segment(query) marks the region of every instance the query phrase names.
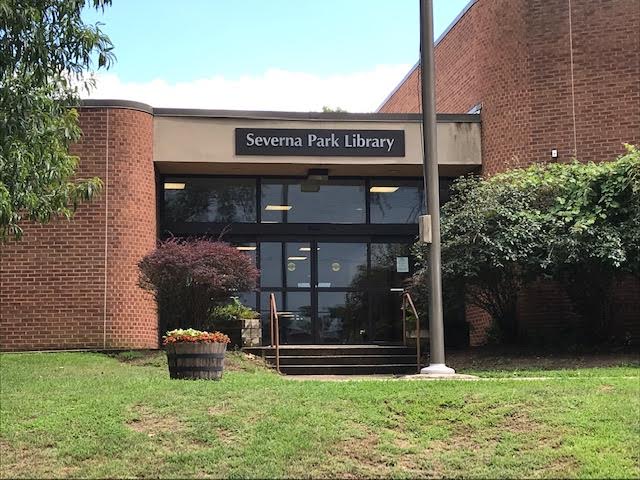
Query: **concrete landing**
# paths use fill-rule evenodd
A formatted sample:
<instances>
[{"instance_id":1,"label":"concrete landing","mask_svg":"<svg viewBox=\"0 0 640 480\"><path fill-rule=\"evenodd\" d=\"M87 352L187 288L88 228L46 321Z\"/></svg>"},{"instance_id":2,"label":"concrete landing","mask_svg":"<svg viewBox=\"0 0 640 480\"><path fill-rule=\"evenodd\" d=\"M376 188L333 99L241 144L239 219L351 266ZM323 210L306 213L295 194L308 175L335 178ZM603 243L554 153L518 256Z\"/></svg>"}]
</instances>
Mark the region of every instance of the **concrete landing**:
<instances>
[{"instance_id":1,"label":"concrete landing","mask_svg":"<svg viewBox=\"0 0 640 480\"><path fill-rule=\"evenodd\" d=\"M423 381L427 380L431 381L438 380L451 380L474 381L481 379L476 376L463 374L445 375L426 375L422 374L404 375L388 375L382 374L376 375L372 375L285 375L281 378L300 381L377 381L384 380L389 381L408 380Z\"/></svg>"},{"instance_id":2,"label":"concrete landing","mask_svg":"<svg viewBox=\"0 0 640 480\"><path fill-rule=\"evenodd\" d=\"M413 380L417 381L434 380L463 380L472 381L479 380L479 377L474 375L460 374L457 373L453 374L422 374L406 375L398 378L401 380Z\"/></svg>"}]
</instances>

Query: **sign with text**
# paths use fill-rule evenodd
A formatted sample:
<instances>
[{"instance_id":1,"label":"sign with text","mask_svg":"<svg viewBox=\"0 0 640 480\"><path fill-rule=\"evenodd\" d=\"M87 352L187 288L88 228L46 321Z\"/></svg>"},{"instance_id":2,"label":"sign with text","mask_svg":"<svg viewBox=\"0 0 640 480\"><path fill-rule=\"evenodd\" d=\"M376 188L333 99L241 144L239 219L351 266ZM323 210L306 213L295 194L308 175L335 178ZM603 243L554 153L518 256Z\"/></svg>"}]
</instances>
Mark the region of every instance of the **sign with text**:
<instances>
[{"instance_id":1,"label":"sign with text","mask_svg":"<svg viewBox=\"0 0 640 480\"><path fill-rule=\"evenodd\" d=\"M360 156L405 157L405 139L404 130L354 130L332 129L297 129L235 128L235 135L236 155L301 156Z\"/></svg>"}]
</instances>

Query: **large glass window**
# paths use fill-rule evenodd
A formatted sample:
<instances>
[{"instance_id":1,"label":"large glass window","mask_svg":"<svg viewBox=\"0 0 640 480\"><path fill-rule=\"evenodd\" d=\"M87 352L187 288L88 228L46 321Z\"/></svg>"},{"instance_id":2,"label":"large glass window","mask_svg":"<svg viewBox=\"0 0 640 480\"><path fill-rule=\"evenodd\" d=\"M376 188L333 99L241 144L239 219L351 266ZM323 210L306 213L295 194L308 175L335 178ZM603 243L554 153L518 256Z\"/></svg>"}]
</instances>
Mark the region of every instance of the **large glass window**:
<instances>
[{"instance_id":1,"label":"large glass window","mask_svg":"<svg viewBox=\"0 0 640 480\"><path fill-rule=\"evenodd\" d=\"M362 179L330 179L324 183L313 182L302 179L288 179L225 177L175 177L164 177L163 184L163 221L172 224L182 222L193 223L197 222L222 224L241 223L255 223L259 216L262 223L316 223L339 224L364 224L367 220L367 203L369 207L369 218L371 224L415 224L424 208L422 180L372 179L368 182ZM440 194L441 204L446 203L450 195L451 178L440 178ZM257 200L258 182L260 186L260 202L259 207Z\"/></svg>"},{"instance_id":2,"label":"large glass window","mask_svg":"<svg viewBox=\"0 0 640 480\"><path fill-rule=\"evenodd\" d=\"M367 337L367 331L368 306L365 292L322 292L318 294L318 317L320 324L320 342L325 343L341 344L346 343L357 343L365 341Z\"/></svg>"},{"instance_id":3,"label":"large glass window","mask_svg":"<svg viewBox=\"0 0 640 480\"><path fill-rule=\"evenodd\" d=\"M376 292L369 295L373 331L370 339L383 342L396 342L402 340L402 321L401 298L401 292Z\"/></svg>"},{"instance_id":4,"label":"large glass window","mask_svg":"<svg viewBox=\"0 0 640 480\"><path fill-rule=\"evenodd\" d=\"M364 223L366 218L366 196L364 180L331 180L326 184L311 183L303 180L289 179L263 179L261 185L261 223Z\"/></svg>"},{"instance_id":5,"label":"large glass window","mask_svg":"<svg viewBox=\"0 0 640 480\"><path fill-rule=\"evenodd\" d=\"M318 243L317 251L318 261L318 288L363 288L366 282L367 260L367 248L365 243Z\"/></svg>"},{"instance_id":6,"label":"large glass window","mask_svg":"<svg viewBox=\"0 0 640 480\"><path fill-rule=\"evenodd\" d=\"M410 254L410 245L402 243L371 243L371 267L370 271L371 287L386 290L392 289L396 290L404 288L414 269L413 260Z\"/></svg>"},{"instance_id":7,"label":"large glass window","mask_svg":"<svg viewBox=\"0 0 640 480\"><path fill-rule=\"evenodd\" d=\"M179 177L166 177L163 185L164 195L164 215L166 220L174 222L252 223L256 221L256 180L243 178Z\"/></svg>"},{"instance_id":8,"label":"large glass window","mask_svg":"<svg viewBox=\"0 0 640 480\"><path fill-rule=\"evenodd\" d=\"M260 283L261 287L283 287L282 262L282 243L278 242L262 242L260 245Z\"/></svg>"},{"instance_id":9,"label":"large glass window","mask_svg":"<svg viewBox=\"0 0 640 480\"><path fill-rule=\"evenodd\" d=\"M235 242L233 245L240 251L251 258L254 265L257 265L256 259L257 247L256 243L252 242ZM253 291L237 293L235 296L237 296L242 304L255 309L257 306L257 294L255 290Z\"/></svg>"},{"instance_id":10,"label":"large glass window","mask_svg":"<svg viewBox=\"0 0 640 480\"><path fill-rule=\"evenodd\" d=\"M274 292L280 327L280 341L284 344L304 344L313 342L313 332L311 298L310 292L298 291L294 292ZM270 313L269 302L270 292L263 292L260 294L261 302L261 313L263 333L263 340L267 345L270 341Z\"/></svg>"},{"instance_id":11,"label":"large glass window","mask_svg":"<svg viewBox=\"0 0 640 480\"><path fill-rule=\"evenodd\" d=\"M310 243L285 243L286 259L286 287L293 288L311 288L311 254Z\"/></svg>"},{"instance_id":12,"label":"large glass window","mask_svg":"<svg viewBox=\"0 0 640 480\"><path fill-rule=\"evenodd\" d=\"M371 180L369 191L370 199L370 219L371 223L380 223L384 224L393 223L398 224L417 223L418 217L424 209L423 190L421 182L416 180L390 180Z\"/></svg>"}]
</instances>

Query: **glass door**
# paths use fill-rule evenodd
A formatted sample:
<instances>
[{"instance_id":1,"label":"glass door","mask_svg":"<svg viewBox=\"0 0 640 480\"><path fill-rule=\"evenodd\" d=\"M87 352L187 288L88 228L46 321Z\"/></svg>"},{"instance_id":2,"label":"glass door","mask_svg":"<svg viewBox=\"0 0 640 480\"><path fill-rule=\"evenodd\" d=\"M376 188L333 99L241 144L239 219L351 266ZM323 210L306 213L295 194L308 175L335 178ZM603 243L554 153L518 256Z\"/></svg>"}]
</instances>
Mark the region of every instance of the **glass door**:
<instances>
[{"instance_id":1,"label":"glass door","mask_svg":"<svg viewBox=\"0 0 640 480\"><path fill-rule=\"evenodd\" d=\"M409 243L338 242L308 239L308 241L260 241L261 297L260 301L265 335L269 333L269 293L275 293L280 319L281 341L285 344L336 344L393 343L402 341L400 301L403 288L412 271L412 263L409 259Z\"/></svg>"},{"instance_id":2,"label":"glass door","mask_svg":"<svg viewBox=\"0 0 640 480\"><path fill-rule=\"evenodd\" d=\"M357 344L367 342L369 338L368 317L368 305L366 288L367 282L367 243L348 243L316 242L316 263L317 279L316 284L317 312L317 334L319 343L334 344Z\"/></svg>"},{"instance_id":3,"label":"glass door","mask_svg":"<svg viewBox=\"0 0 640 480\"><path fill-rule=\"evenodd\" d=\"M309 344L317 342L314 335L314 309L312 299L312 270L311 247L310 242L260 242L261 306L263 322L263 337L269 333L269 293L275 293L280 322L281 339L282 343L295 344Z\"/></svg>"},{"instance_id":4,"label":"glass door","mask_svg":"<svg viewBox=\"0 0 640 480\"><path fill-rule=\"evenodd\" d=\"M371 324L371 340L380 343L393 343L402 341L403 336L402 329L401 296L413 272L413 263L410 253L410 243L370 243L370 266L369 273Z\"/></svg>"}]
</instances>

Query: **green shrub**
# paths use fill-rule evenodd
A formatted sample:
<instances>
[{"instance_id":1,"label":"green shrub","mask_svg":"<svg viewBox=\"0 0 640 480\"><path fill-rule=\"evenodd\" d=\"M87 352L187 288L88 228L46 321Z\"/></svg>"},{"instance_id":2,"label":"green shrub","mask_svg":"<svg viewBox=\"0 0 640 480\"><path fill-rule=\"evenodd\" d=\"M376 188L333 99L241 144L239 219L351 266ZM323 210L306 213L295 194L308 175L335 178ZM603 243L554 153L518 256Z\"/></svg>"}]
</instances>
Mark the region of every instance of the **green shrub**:
<instances>
[{"instance_id":1,"label":"green shrub","mask_svg":"<svg viewBox=\"0 0 640 480\"><path fill-rule=\"evenodd\" d=\"M533 281L542 278L553 278L562 284L582 320L577 338L580 343L601 343L609 340L611 320L614 312L613 295L616 280L625 275L640 279L640 149L627 144L627 153L614 161L597 163L535 164L527 168L511 170L488 178L464 177L454 183L452 199L442 208L442 268L445 305L453 293L463 291L468 303L479 307L492 316L496 337L505 342L512 342L524 335L517 324L516 305L518 292ZM416 244L414 251L423 268L414 277L413 288L428 295L426 278L428 245Z\"/></svg>"},{"instance_id":2,"label":"green shrub","mask_svg":"<svg viewBox=\"0 0 640 480\"><path fill-rule=\"evenodd\" d=\"M219 305L211 309L209 318L212 323L219 323L230 322L242 319L250 319L259 317L259 313L241 303L238 297L231 297L231 301L228 303L223 305Z\"/></svg>"}]
</instances>

